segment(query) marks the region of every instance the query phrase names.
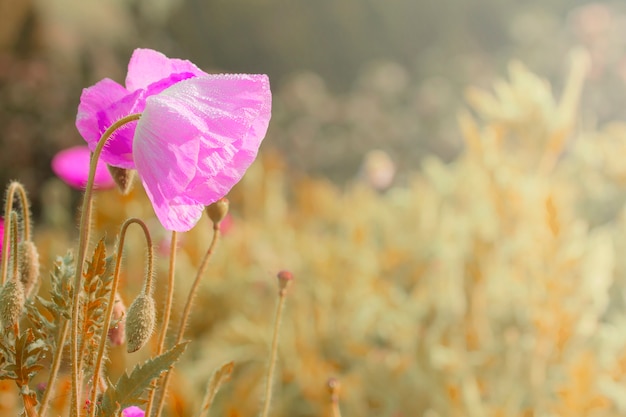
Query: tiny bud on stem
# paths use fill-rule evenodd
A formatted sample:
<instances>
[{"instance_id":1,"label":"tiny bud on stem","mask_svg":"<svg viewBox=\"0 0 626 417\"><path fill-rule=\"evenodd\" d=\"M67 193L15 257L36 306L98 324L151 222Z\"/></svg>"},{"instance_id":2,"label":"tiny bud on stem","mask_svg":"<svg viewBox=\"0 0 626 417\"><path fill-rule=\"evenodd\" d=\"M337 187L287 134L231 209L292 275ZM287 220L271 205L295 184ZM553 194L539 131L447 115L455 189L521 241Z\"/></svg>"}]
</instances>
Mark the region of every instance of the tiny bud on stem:
<instances>
[{"instance_id":1,"label":"tiny bud on stem","mask_svg":"<svg viewBox=\"0 0 626 417\"><path fill-rule=\"evenodd\" d=\"M109 171L112 177L118 188L123 195L127 195L132 187L133 180L135 176L135 171L133 170L121 168L109 165L107 165Z\"/></svg>"},{"instance_id":2,"label":"tiny bud on stem","mask_svg":"<svg viewBox=\"0 0 626 417\"><path fill-rule=\"evenodd\" d=\"M217 227L221 221L225 218L228 213L229 207L229 200L226 198L222 198L214 203L206 207L206 211L209 217L214 224L214 227Z\"/></svg>"},{"instance_id":3,"label":"tiny bud on stem","mask_svg":"<svg viewBox=\"0 0 626 417\"><path fill-rule=\"evenodd\" d=\"M277 275L279 288L279 294L282 296L286 295L287 290L293 280L293 274L289 271L285 270L281 270Z\"/></svg>"}]
</instances>

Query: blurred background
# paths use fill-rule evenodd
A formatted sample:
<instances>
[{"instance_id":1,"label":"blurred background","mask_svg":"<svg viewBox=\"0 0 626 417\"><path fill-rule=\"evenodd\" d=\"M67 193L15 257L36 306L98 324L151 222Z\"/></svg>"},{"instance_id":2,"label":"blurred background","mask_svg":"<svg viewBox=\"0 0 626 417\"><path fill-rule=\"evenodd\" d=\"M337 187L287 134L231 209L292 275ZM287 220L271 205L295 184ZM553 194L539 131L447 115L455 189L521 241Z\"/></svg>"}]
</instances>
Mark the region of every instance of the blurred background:
<instances>
[{"instance_id":1,"label":"blurred background","mask_svg":"<svg viewBox=\"0 0 626 417\"><path fill-rule=\"evenodd\" d=\"M585 45L595 57L582 109L593 108L593 120L603 121L624 116L624 82L626 66L622 52L626 41L625 8L621 2L592 3L578 0L524 1L478 0L473 2L397 0L347 0L343 1L271 0L256 1L146 0L84 1L62 0L0 1L0 182L18 178L32 191L38 213L38 187L52 175L49 160L59 150L82 142L73 124L81 89L107 76L123 83L129 55L135 47L150 47L171 56L189 59L207 71L267 73L271 79L275 96L273 123L263 150L276 149L295 168L342 183L356 175L367 151L379 147L391 156L400 174L416 167L425 154L436 154L449 161L459 152L461 142L455 127L456 112L462 104L463 89L471 84L485 87L503 72L508 61L515 57L552 82L555 90L562 90L566 54L573 45Z\"/></svg>"},{"instance_id":2,"label":"blurred background","mask_svg":"<svg viewBox=\"0 0 626 417\"><path fill-rule=\"evenodd\" d=\"M288 267L297 276L284 318L274 408L275 416L331 416L326 380L336 376L343 387L339 398L346 416L610 416L626 414L626 212L626 53L626 7L624 3L565 0L423 0L110 0L0 0L0 181L19 180L29 189L38 223L38 243L46 269L74 238L76 193L54 178L49 163L55 152L82 142L73 124L81 90L106 76L122 83L132 49L146 47L192 61L209 72L269 73L274 96L273 118L259 158L231 195L231 217L197 300L202 311L192 319L187 336L195 339L179 368L167 408L168 416L194 416L211 372L229 360L236 361L233 378L218 396L215 415L248 416L258 412L275 301L274 272ZM158 225L139 185L129 198L112 191L99 192L95 226L111 242L123 220L131 215L148 219L161 253L161 280L166 264L168 237ZM177 275L192 278L210 238L205 219L182 239ZM123 295L129 305L143 272L143 242L129 238ZM114 375L138 360L112 348ZM175 299L183 299L190 283L181 278ZM59 393L57 410L67 406ZM0 405L16 402L6 395Z\"/></svg>"}]
</instances>

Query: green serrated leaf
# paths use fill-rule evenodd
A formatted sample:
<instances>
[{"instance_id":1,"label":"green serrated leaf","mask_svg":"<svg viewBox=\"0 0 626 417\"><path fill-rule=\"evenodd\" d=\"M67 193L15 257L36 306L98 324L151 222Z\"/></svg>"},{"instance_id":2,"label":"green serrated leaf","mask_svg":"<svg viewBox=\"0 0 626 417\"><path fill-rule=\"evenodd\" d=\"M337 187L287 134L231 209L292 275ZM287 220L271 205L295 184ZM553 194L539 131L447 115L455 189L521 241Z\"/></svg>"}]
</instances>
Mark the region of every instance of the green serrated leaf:
<instances>
[{"instance_id":1,"label":"green serrated leaf","mask_svg":"<svg viewBox=\"0 0 626 417\"><path fill-rule=\"evenodd\" d=\"M97 244L90 262L87 262L87 267L84 272L85 280L85 288L88 288L95 278L101 276L105 272L106 264L106 250L104 242L104 237Z\"/></svg>"},{"instance_id":2,"label":"green serrated leaf","mask_svg":"<svg viewBox=\"0 0 626 417\"><path fill-rule=\"evenodd\" d=\"M127 374L122 375L114 386L109 383L109 387L102 396L102 404L98 414L99 417L113 417L120 408L124 408L144 402L142 396L152 388L151 382L173 366L173 365L180 357L184 351L188 342L184 342L174 346L174 347L161 355L148 360L144 363L136 366L129 375Z\"/></svg>"},{"instance_id":3,"label":"green serrated leaf","mask_svg":"<svg viewBox=\"0 0 626 417\"><path fill-rule=\"evenodd\" d=\"M63 257L58 257L55 263L50 277L51 279L51 302L38 297L39 300L44 306L57 320L61 317L65 317L69 319L71 315L71 310L70 301L73 295L72 284L75 271L74 260L72 254L68 253Z\"/></svg>"}]
</instances>

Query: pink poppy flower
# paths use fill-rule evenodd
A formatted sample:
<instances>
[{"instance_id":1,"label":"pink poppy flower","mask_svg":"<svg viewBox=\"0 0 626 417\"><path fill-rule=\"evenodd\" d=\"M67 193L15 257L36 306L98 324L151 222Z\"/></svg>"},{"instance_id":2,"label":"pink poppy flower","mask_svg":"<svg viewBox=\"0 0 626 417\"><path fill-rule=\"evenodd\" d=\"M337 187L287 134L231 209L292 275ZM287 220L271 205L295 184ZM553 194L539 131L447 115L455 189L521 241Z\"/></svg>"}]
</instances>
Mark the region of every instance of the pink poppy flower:
<instances>
[{"instance_id":1,"label":"pink poppy flower","mask_svg":"<svg viewBox=\"0 0 626 417\"><path fill-rule=\"evenodd\" d=\"M76 121L77 129L93 150L103 132L116 121L130 114L142 112L141 120L127 124L114 133L103 150L101 159L113 166L136 169L160 221L167 230L187 231L197 223L205 207L222 197L239 181L256 156L267 129L271 115L271 94L268 77L264 75L232 74L209 75L188 61L168 58L156 51L137 49L130 60L125 88L108 78L83 91Z\"/></svg>"},{"instance_id":2,"label":"pink poppy flower","mask_svg":"<svg viewBox=\"0 0 626 417\"><path fill-rule=\"evenodd\" d=\"M91 152L87 146L75 146L59 152L53 157L51 165L53 172L66 183L72 187L78 189L84 189L88 180L89 169ZM97 165L94 181L94 188L101 189L112 188L115 184L104 162L99 161Z\"/></svg>"},{"instance_id":3,"label":"pink poppy flower","mask_svg":"<svg viewBox=\"0 0 626 417\"><path fill-rule=\"evenodd\" d=\"M125 417L144 417L145 413L142 409L136 406L126 407L122 412L122 416Z\"/></svg>"}]
</instances>

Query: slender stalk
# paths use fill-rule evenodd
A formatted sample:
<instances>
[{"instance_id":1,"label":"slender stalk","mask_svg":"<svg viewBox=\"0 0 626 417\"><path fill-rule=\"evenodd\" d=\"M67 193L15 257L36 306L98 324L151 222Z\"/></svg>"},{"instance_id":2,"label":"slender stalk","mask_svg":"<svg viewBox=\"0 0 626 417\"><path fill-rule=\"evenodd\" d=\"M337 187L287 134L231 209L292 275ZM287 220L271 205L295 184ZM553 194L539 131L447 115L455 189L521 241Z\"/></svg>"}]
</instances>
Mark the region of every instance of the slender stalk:
<instances>
[{"instance_id":1,"label":"slender stalk","mask_svg":"<svg viewBox=\"0 0 626 417\"><path fill-rule=\"evenodd\" d=\"M153 266L153 260L154 258L152 240L147 227L144 222L136 218L130 218L124 222L121 228L119 241L117 251L116 261L109 302L105 314L105 320L101 332L99 343L98 353L94 367L94 381L99 380L100 371L109 329L116 297L119 280L124 245L126 233L129 226L134 223L138 224L143 230L148 250L147 263L147 270L148 282L152 282ZM97 407L95 406L97 398L98 388L95 382L93 387L90 402L94 405L90 410L90 416L95 416ZM152 284L144 284L147 286Z\"/></svg>"},{"instance_id":2,"label":"slender stalk","mask_svg":"<svg viewBox=\"0 0 626 417\"><path fill-rule=\"evenodd\" d=\"M59 332L53 359L44 395L39 408L39 416L44 417L47 411L49 400L54 391L55 381L60 367L63 350L62 348L66 339L69 327L69 320L64 319Z\"/></svg>"},{"instance_id":3,"label":"slender stalk","mask_svg":"<svg viewBox=\"0 0 626 417\"><path fill-rule=\"evenodd\" d=\"M142 114L132 114L121 119L116 122L105 131L98 143L91 157L89 175L83 198L83 202L79 230L78 252L76 262L76 271L73 284L73 291L71 327L71 341L70 345L71 361L71 388L72 394L70 415L73 417L79 417L80 413L79 399L82 382L79 377L78 340L78 317L81 285L85 258L86 254L90 231L94 178L98 160L105 143L118 128L126 124L139 119Z\"/></svg>"},{"instance_id":4,"label":"slender stalk","mask_svg":"<svg viewBox=\"0 0 626 417\"><path fill-rule=\"evenodd\" d=\"M334 401L332 401L331 406L332 417L341 417L341 413L338 400Z\"/></svg>"},{"instance_id":5,"label":"slender stalk","mask_svg":"<svg viewBox=\"0 0 626 417\"><path fill-rule=\"evenodd\" d=\"M219 237L219 225L215 222L213 229L213 235L211 243L202 261L188 295L181 319L175 344L180 343L183 339L188 319L190 315L192 304L199 285L208 265L209 261L213 254ZM162 393L160 397L155 417L160 417L164 405L171 372L170 368L165 374L160 388Z\"/></svg>"},{"instance_id":6,"label":"slender stalk","mask_svg":"<svg viewBox=\"0 0 626 417\"><path fill-rule=\"evenodd\" d=\"M23 223L21 228L23 232L23 240L26 241L31 239L30 224L30 217L29 204L24 187L18 181L14 181L9 184L6 194L5 212L5 219L13 210L13 205L14 197L17 193L20 199L20 206L22 210L22 218ZM5 284L8 268L9 249L10 238L9 233L4 233L2 250L1 279L1 283Z\"/></svg>"},{"instance_id":7,"label":"slender stalk","mask_svg":"<svg viewBox=\"0 0 626 417\"><path fill-rule=\"evenodd\" d=\"M18 245L18 235L19 231L18 222L18 218L17 213L13 211L10 215L10 224L11 246L12 270L12 278L17 286L22 286L19 274ZM14 324L13 328L15 335L16 341L19 337L20 333L20 322L19 317Z\"/></svg>"},{"instance_id":8,"label":"slender stalk","mask_svg":"<svg viewBox=\"0 0 626 417\"><path fill-rule=\"evenodd\" d=\"M10 217L10 234L12 266L12 278L16 281L20 281L19 274L18 247L18 235L19 231L18 224L18 217L15 212L11 212Z\"/></svg>"},{"instance_id":9,"label":"slender stalk","mask_svg":"<svg viewBox=\"0 0 626 417\"><path fill-rule=\"evenodd\" d=\"M268 372L266 379L266 386L263 409L261 415L263 417L268 417L272 394L272 385L277 359L278 344L281 319L286 297L286 289L282 287L279 293L279 298L276 310L274 324L272 344L271 347L270 360Z\"/></svg>"},{"instance_id":10,"label":"slender stalk","mask_svg":"<svg viewBox=\"0 0 626 417\"><path fill-rule=\"evenodd\" d=\"M166 296L163 316L157 349L157 356L163 353L170 318L173 299L176 255L177 241L177 231L172 231L170 247L169 269L168 276L167 292ZM154 400L156 389L151 389L145 411L145 416L150 417ZM156 409L157 417L160 413L160 409Z\"/></svg>"},{"instance_id":11,"label":"slender stalk","mask_svg":"<svg viewBox=\"0 0 626 417\"><path fill-rule=\"evenodd\" d=\"M202 278L208 266L210 260L215 250L220 234L219 227L213 227L213 236L209 248L205 254L188 295L179 326L177 337L175 344L180 343L183 339L188 319L190 315L192 304L196 293Z\"/></svg>"},{"instance_id":12,"label":"slender stalk","mask_svg":"<svg viewBox=\"0 0 626 417\"><path fill-rule=\"evenodd\" d=\"M341 414L339 406L339 397L340 385L339 381L335 378L330 378L328 382L328 387L330 395L331 403L331 413L332 417L341 417Z\"/></svg>"}]
</instances>

